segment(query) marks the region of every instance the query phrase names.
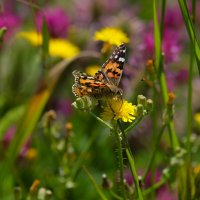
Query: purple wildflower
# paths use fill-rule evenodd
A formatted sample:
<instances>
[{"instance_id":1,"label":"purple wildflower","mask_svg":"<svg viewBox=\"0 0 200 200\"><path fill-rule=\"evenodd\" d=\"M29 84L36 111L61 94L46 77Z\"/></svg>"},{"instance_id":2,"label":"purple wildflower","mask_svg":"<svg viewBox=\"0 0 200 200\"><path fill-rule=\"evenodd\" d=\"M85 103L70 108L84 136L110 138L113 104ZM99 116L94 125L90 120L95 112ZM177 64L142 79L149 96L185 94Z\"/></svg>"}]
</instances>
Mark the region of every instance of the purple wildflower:
<instances>
[{"instance_id":1,"label":"purple wildflower","mask_svg":"<svg viewBox=\"0 0 200 200\"><path fill-rule=\"evenodd\" d=\"M188 78L189 74L189 73L187 69L180 69L176 75L176 77L175 77L178 83L183 84L181 83L186 83L187 82L189 77Z\"/></svg>"},{"instance_id":2,"label":"purple wildflower","mask_svg":"<svg viewBox=\"0 0 200 200\"><path fill-rule=\"evenodd\" d=\"M172 193L169 188L170 187L166 184L160 187L160 188L156 190L156 200L176 200L177 198L175 196L174 192ZM150 172L147 177L145 182L145 186L148 187L150 187L152 184L152 173ZM153 182L155 183L159 181L160 181L161 176L161 172L158 170L156 170L154 180Z\"/></svg>"},{"instance_id":3,"label":"purple wildflower","mask_svg":"<svg viewBox=\"0 0 200 200\"><path fill-rule=\"evenodd\" d=\"M8 128L7 132L6 132L4 137L2 141L3 147L6 149L9 145L14 136L16 129L16 127L14 126L10 126L12 127Z\"/></svg>"},{"instance_id":4,"label":"purple wildflower","mask_svg":"<svg viewBox=\"0 0 200 200\"><path fill-rule=\"evenodd\" d=\"M4 11L6 12L0 13L0 28L5 27L7 30L5 36L5 40L9 39L12 35L16 29L16 28L20 26L21 22L21 19L15 14L10 12Z\"/></svg>"},{"instance_id":5,"label":"purple wildflower","mask_svg":"<svg viewBox=\"0 0 200 200\"><path fill-rule=\"evenodd\" d=\"M69 116L72 112L72 108L71 104L72 102L68 99L55 99L57 100L53 100L52 104L53 104L52 106L54 110L55 110L58 115L60 114L65 116Z\"/></svg>"},{"instance_id":6,"label":"purple wildflower","mask_svg":"<svg viewBox=\"0 0 200 200\"><path fill-rule=\"evenodd\" d=\"M184 42L184 34L185 32L180 30L182 29L184 24L179 9L176 7L168 9L167 8L164 24L164 28L162 46L162 50L165 56L165 63L169 63L173 62L178 61L180 52L182 49L182 45ZM153 58L154 56L154 43L153 24L150 24L143 37L143 42L141 46L140 44L140 47L143 52L145 59Z\"/></svg>"},{"instance_id":7,"label":"purple wildflower","mask_svg":"<svg viewBox=\"0 0 200 200\"><path fill-rule=\"evenodd\" d=\"M56 38L62 37L66 37L69 26L69 19L65 11L61 8L48 8L50 9L46 9L39 12L36 18L37 27L40 32L42 27L43 18L46 20L47 26L51 37Z\"/></svg>"}]
</instances>

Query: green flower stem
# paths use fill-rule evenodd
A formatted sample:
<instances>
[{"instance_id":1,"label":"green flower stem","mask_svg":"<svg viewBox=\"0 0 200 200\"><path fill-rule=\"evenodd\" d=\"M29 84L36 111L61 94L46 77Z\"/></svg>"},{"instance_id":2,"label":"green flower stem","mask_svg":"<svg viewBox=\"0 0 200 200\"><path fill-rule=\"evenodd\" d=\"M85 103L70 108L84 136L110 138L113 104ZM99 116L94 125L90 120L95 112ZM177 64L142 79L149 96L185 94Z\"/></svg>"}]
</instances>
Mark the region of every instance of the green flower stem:
<instances>
[{"instance_id":1,"label":"green flower stem","mask_svg":"<svg viewBox=\"0 0 200 200\"><path fill-rule=\"evenodd\" d=\"M162 0L162 4L161 17L160 30L161 36L161 40L162 42L164 27L164 20L165 16L166 4L166 0Z\"/></svg>"},{"instance_id":2,"label":"green flower stem","mask_svg":"<svg viewBox=\"0 0 200 200\"><path fill-rule=\"evenodd\" d=\"M161 66L161 70L160 77L159 76L161 91L165 106L165 108L167 107L168 99L168 91L167 86L166 79L163 66L163 59L160 60L162 60L161 64L160 68ZM179 146L179 142L175 131L173 119L172 118L168 124L168 130L172 146L173 151L175 151Z\"/></svg>"},{"instance_id":3,"label":"green flower stem","mask_svg":"<svg viewBox=\"0 0 200 200\"><path fill-rule=\"evenodd\" d=\"M151 168L157 152L158 150L158 146L163 133L167 125L165 123L160 130L159 134L157 136L154 146L153 152L149 163L142 179L143 183L144 182L149 172L149 171Z\"/></svg>"},{"instance_id":4,"label":"green flower stem","mask_svg":"<svg viewBox=\"0 0 200 200\"><path fill-rule=\"evenodd\" d=\"M124 133L127 133L128 132L138 124L140 124L138 123L142 120L143 116L142 115L137 118L136 119L133 123L124 130Z\"/></svg>"},{"instance_id":5,"label":"green flower stem","mask_svg":"<svg viewBox=\"0 0 200 200\"><path fill-rule=\"evenodd\" d=\"M111 131L114 132L117 143L118 160L120 173L120 191L123 199L125 200L126 198L125 192L124 181L124 169L123 160L122 147L122 143L121 138L117 130L113 130L115 131ZM116 128L117 129L117 125Z\"/></svg>"},{"instance_id":6,"label":"green flower stem","mask_svg":"<svg viewBox=\"0 0 200 200\"><path fill-rule=\"evenodd\" d=\"M103 120L94 114L93 112L89 111L89 112L93 117L106 126L111 130L115 130L114 129L111 125L107 123Z\"/></svg>"},{"instance_id":7,"label":"green flower stem","mask_svg":"<svg viewBox=\"0 0 200 200\"><path fill-rule=\"evenodd\" d=\"M188 90L188 94L187 111L187 141L188 159L188 163L190 162L191 146L191 141L190 143L192 131L192 91L193 87L192 86L193 76L194 64L195 54L193 46L193 44L191 44L190 64L189 69L189 73ZM193 0L192 3L192 9L193 23L195 23L195 15L196 17L195 10L196 0Z\"/></svg>"},{"instance_id":8,"label":"green flower stem","mask_svg":"<svg viewBox=\"0 0 200 200\"><path fill-rule=\"evenodd\" d=\"M84 171L87 175L95 188L102 200L109 200L107 198L102 191L102 190L96 182L95 180L86 168L84 165L83 168Z\"/></svg>"},{"instance_id":9,"label":"green flower stem","mask_svg":"<svg viewBox=\"0 0 200 200\"><path fill-rule=\"evenodd\" d=\"M120 200L124 200L114 192L111 190L110 189L110 194L115 198L113 199Z\"/></svg>"},{"instance_id":10,"label":"green flower stem","mask_svg":"<svg viewBox=\"0 0 200 200\"><path fill-rule=\"evenodd\" d=\"M166 183L166 179L162 178L159 182L156 183L152 186L143 192L143 193L145 196L154 191L162 186Z\"/></svg>"},{"instance_id":11,"label":"green flower stem","mask_svg":"<svg viewBox=\"0 0 200 200\"><path fill-rule=\"evenodd\" d=\"M117 122L119 127L122 134L123 139L125 146L126 152L129 162L132 174L134 178L136 190L138 195L138 199L141 200L143 200L142 192L140 188L137 172L136 170L134 158L128 143L128 141L126 137L125 131L124 131L120 121L118 120Z\"/></svg>"}]
</instances>

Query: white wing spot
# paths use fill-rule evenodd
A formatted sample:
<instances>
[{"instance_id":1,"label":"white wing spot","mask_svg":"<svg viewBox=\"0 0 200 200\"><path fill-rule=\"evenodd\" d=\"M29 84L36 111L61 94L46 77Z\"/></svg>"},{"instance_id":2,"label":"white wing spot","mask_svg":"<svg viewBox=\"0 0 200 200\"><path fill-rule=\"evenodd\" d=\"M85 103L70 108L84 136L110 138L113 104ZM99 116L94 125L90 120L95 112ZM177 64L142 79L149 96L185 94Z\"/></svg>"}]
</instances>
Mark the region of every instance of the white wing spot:
<instances>
[{"instance_id":1,"label":"white wing spot","mask_svg":"<svg viewBox=\"0 0 200 200\"><path fill-rule=\"evenodd\" d=\"M119 62L124 62L125 60L125 58L120 57L119 60Z\"/></svg>"},{"instance_id":2,"label":"white wing spot","mask_svg":"<svg viewBox=\"0 0 200 200\"><path fill-rule=\"evenodd\" d=\"M116 56L113 58L117 59L118 57L118 55L114 55Z\"/></svg>"}]
</instances>

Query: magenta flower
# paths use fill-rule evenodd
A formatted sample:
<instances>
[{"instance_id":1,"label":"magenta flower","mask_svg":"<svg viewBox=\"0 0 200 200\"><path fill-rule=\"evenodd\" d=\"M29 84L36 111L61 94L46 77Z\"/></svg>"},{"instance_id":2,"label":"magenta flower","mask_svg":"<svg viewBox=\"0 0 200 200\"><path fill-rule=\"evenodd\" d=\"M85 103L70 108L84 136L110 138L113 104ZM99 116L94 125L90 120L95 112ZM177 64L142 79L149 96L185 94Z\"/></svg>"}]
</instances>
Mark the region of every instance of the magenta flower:
<instances>
[{"instance_id":1,"label":"magenta flower","mask_svg":"<svg viewBox=\"0 0 200 200\"><path fill-rule=\"evenodd\" d=\"M183 20L180 9L179 7L170 7L172 8L168 8L166 11L164 23L164 26L170 27L170 28L174 29L178 30L177 29L182 27L183 25Z\"/></svg>"},{"instance_id":2,"label":"magenta flower","mask_svg":"<svg viewBox=\"0 0 200 200\"><path fill-rule=\"evenodd\" d=\"M14 136L16 129L16 127L14 126L10 126L12 127L8 128L7 132L6 132L2 141L3 147L6 149L9 145Z\"/></svg>"},{"instance_id":3,"label":"magenta flower","mask_svg":"<svg viewBox=\"0 0 200 200\"><path fill-rule=\"evenodd\" d=\"M5 40L9 39L12 36L16 29L17 28L21 25L21 19L15 14L10 12L6 12L6 11L2 13L0 13L0 28L5 27L7 30L5 36Z\"/></svg>"},{"instance_id":4,"label":"magenta flower","mask_svg":"<svg viewBox=\"0 0 200 200\"><path fill-rule=\"evenodd\" d=\"M66 37L69 26L69 19L65 11L61 8L48 8L50 9L45 9L41 11L37 14L36 21L38 30L41 31L42 27L43 18L46 20L47 26L51 37L55 38Z\"/></svg>"},{"instance_id":5,"label":"magenta flower","mask_svg":"<svg viewBox=\"0 0 200 200\"><path fill-rule=\"evenodd\" d=\"M177 199L175 195L175 192L170 191L169 186L166 184L164 184L164 185L160 187L160 188L156 190L156 200L175 200ZM148 187L150 187L152 184L152 173L150 172L147 177L145 182L145 186ZM154 181L155 183L159 181L160 181L162 173L158 170L156 170Z\"/></svg>"},{"instance_id":6,"label":"magenta flower","mask_svg":"<svg viewBox=\"0 0 200 200\"><path fill-rule=\"evenodd\" d=\"M165 63L170 63L176 61L178 61L181 49L182 49L182 40L181 36L178 32L167 27L166 26L163 35L163 37L162 50L165 56ZM146 60L154 57L154 40L153 29L151 26L147 31L144 36L143 43L144 44L140 45L140 49L141 49Z\"/></svg>"},{"instance_id":7,"label":"magenta flower","mask_svg":"<svg viewBox=\"0 0 200 200\"><path fill-rule=\"evenodd\" d=\"M182 29L184 24L182 18L179 8L175 7L166 10L166 14L164 24L163 40L162 45L162 50L165 56L165 63L169 63L173 62L178 61L180 53L182 49L183 44L185 41L185 36L184 38L185 33ZM148 28L146 30L143 37L143 42L141 46L140 47L142 51L145 58L146 59L153 58L154 56L154 39L153 28L153 24L150 24Z\"/></svg>"}]
</instances>

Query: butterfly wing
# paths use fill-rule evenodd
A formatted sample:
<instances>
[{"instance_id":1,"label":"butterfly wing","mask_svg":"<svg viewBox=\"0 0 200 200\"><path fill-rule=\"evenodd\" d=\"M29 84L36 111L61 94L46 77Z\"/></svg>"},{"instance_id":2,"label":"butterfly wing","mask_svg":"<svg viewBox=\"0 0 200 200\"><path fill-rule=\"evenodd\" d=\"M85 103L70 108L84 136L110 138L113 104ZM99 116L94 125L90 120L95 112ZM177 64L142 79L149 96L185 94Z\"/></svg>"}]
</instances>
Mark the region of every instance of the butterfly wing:
<instances>
[{"instance_id":1,"label":"butterfly wing","mask_svg":"<svg viewBox=\"0 0 200 200\"><path fill-rule=\"evenodd\" d=\"M126 48L124 44L121 44L121 45L117 47L110 57L102 66L101 70L100 70L96 73L94 78L95 78L100 81L102 81L110 85L118 86L122 75L123 70L123 66L125 61Z\"/></svg>"},{"instance_id":2,"label":"butterfly wing","mask_svg":"<svg viewBox=\"0 0 200 200\"><path fill-rule=\"evenodd\" d=\"M74 72L73 70L73 74L75 78L75 83L72 87L72 91L75 95L77 97L89 96L97 98L97 99L102 98L103 94L109 94L110 89L108 87L104 82L100 81L95 78L84 73L78 72L80 71L75 70Z\"/></svg>"}]
</instances>

